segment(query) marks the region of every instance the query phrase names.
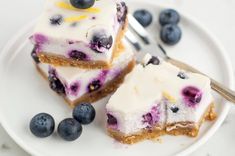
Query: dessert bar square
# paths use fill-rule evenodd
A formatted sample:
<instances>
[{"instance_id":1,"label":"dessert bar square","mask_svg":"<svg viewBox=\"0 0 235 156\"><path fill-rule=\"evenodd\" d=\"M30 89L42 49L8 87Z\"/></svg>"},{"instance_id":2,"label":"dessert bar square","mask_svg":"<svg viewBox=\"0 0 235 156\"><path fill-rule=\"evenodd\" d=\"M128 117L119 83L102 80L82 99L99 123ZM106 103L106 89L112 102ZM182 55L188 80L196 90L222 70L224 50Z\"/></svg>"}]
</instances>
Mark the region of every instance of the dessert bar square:
<instances>
[{"instance_id":1,"label":"dessert bar square","mask_svg":"<svg viewBox=\"0 0 235 156\"><path fill-rule=\"evenodd\" d=\"M124 143L131 144L144 139L152 139L164 134L179 135L185 135L193 137L197 136L201 123L206 119L213 120L215 117L213 98L211 94L210 79L200 74L186 72L164 61L159 58L146 55L143 65L137 65L130 74L127 75L122 85L117 90L111 98L106 106L107 116L107 128L110 135L119 141Z\"/></svg>"},{"instance_id":2,"label":"dessert bar square","mask_svg":"<svg viewBox=\"0 0 235 156\"><path fill-rule=\"evenodd\" d=\"M36 61L36 65L38 70L49 82L51 89L60 95L64 97L71 107L73 107L82 102L94 102L106 96L116 90L123 80L126 74L130 72L133 68L135 64L135 61L133 53L131 49L123 46L119 48L119 52L115 55L114 60L110 69L86 69L75 67L69 67L55 66L39 62L37 58L34 51L33 51L32 55L35 61Z\"/></svg>"},{"instance_id":3,"label":"dessert bar square","mask_svg":"<svg viewBox=\"0 0 235 156\"><path fill-rule=\"evenodd\" d=\"M127 23L126 13L127 15L127 7L124 2L117 0L111 0L107 2L107 0L102 0L96 1L92 7L87 9L78 9L72 6L69 0L47 0L44 10L35 27L33 34L30 38L36 49L37 54L40 58L41 62L59 66L76 66L82 68L88 68L92 69L96 68L110 68L114 56L118 49L117 49L124 35Z\"/></svg>"}]
</instances>

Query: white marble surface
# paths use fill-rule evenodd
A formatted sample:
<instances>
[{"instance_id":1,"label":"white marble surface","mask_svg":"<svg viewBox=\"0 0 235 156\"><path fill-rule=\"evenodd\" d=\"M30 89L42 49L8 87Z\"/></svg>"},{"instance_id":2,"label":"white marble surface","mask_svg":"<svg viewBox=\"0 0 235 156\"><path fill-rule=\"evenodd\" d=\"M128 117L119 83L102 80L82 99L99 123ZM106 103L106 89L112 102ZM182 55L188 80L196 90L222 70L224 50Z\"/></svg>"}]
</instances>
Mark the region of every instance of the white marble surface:
<instances>
[{"instance_id":1,"label":"white marble surface","mask_svg":"<svg viewBox=\"0 0 235 156\"><path fill-rule=\"evenodd\" d=\"M235 0L157 0L163 3L171 5L181 9L185 12L190 14L200 21L217 36L225 47L228 52L233 63L234 68L235 70L235 49L234 45L235 27ZM44 0L22 0L8 1L0 0L0 48L5 44L18 29L39 15ZM222 155L231 156L235 155L235 107L233 107L225 121L221 127L216 133L204 146L200 148L191 155L195 156L220 156ZM0 125L0 156L28 156L28 154L22 150L19 146L14 143Z\"/></svg>"}]
</instances>

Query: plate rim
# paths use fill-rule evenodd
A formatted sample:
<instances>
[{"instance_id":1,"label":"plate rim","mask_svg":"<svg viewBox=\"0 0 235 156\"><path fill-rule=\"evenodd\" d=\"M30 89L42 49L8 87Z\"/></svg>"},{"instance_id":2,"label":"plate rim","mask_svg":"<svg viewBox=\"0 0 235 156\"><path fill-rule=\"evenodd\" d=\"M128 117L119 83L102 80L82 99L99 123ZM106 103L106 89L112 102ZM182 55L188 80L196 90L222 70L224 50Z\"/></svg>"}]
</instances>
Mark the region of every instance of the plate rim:
<instances>
[{"instance_id":1,"label":"plate rim","mask_svg":"<svg viewBox=\"0 0 235 156\"><path fill-rule=\"evenodd\" d=\"M136 1L134 2L151 4L162 8L173 8L177 10L181 15L184 18L197 27L204 34L209 37L210 40L215 44L219 51L219 53L224 61L224 65L226 68L227 77L227 81L226 86L228 86L233 89L234 82L233 67L231 61L225 48L224 47L214 34L213 34L204 26L197 20L193 17L191 15L187 14L180 9L172 6L162 4L158 2L154 1L148 1L148 0L144 2L140 0L134 0ZM178 156L187 155L191 153L204 144L208 141L210 137L212 137L221 125L228 113L232 103L225 100L222 100L222 102L225 106L224 105L224 110L211 127L202 137L187 148L183 150L176 154ZM8 125L1 112L0 114L0 123L5 130L12 139L24 150L28 153L36 156L41 154L37 151L33 150L22 141L14 132ZM27 24L16 33L16 35L9 40L8 41L2 49L0 53L0 60L2 60L6 57L4 57L11 48L12 45L23 35L35 24L36 20L33 20ZM133 0L126 0L129 1L135 1Z\"/></svg>"}]
</instances>

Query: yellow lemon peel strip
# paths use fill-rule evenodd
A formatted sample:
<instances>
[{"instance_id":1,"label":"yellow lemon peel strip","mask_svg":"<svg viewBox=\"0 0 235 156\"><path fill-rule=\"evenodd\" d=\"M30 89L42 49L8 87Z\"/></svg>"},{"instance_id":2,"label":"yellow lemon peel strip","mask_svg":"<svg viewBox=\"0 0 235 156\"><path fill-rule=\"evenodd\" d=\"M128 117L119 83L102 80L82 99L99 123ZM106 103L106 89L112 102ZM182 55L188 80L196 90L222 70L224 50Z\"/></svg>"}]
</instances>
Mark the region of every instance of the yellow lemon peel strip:
<instances>
[{"instance_id":1,"label":"yellow lemon peel strip","mask_svg":"<svg viewBox=\"0 0 235 156\"><path fill-rule=\"evenodd\" d=\"M74 16L68 17L63 20L66 22L78 22L87 18L89 17L86 15L82 15L80 16Z\"/></svg>"},{"instance_id":2,"label":"yellow lemon peel strip","mask_svg":"<svg viewBox=\"0 0 235 156\"><path fill-rule=\"evenodd\" d=\"M176 99L168 93L165 91L164 90L163 95L164 97L172 103L176 103Z\"/></svg>"},{"instance_id":3,"label":"yellow lemon peel strip","mask_svg":"<svg viewBox=\"0 0 235 156\"><path fill-rule=\"evenodd\" d=\"M92 13L96 13L100 12L100 9L99 8L91 7L93 8L84 9L80 9L76 8L69 4L64 2L58 2L54 4L57 6L57 7L69 10L78 11L82 11Z\"/></svg>"}]
</instances>

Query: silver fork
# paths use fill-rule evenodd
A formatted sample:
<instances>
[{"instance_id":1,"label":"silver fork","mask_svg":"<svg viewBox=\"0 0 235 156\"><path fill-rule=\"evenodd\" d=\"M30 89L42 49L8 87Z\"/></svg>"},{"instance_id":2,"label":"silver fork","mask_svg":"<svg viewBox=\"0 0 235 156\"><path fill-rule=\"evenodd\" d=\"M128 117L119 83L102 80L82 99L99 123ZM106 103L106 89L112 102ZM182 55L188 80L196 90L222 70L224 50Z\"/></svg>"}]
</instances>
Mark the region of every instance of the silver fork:
<instances>
[{"instance_id":1,"label":"silver fork","mask_svg":"<svg viewBox=\"0 0 235 156\"><path fill-rule=\"evenodd\" d=\"M186 71L197 73L207 76L211 81L211 88L227 100L233 103L235 103L235 92L222 84L211 78L205 74L196 69L189 65L173 58L169 57L163 47L155 41L152 37L138 22L131 14L128 14L129 25L129 29L126 34L125 36L128 41L133 45L138 53L137 54L137 62L141 62L146 53L148 53L152 55L153 56L159 56L168 62ZM142 47L141 45L136 36L137 36L142 40L144 45Z\"/></svg>"}]
</instances>

